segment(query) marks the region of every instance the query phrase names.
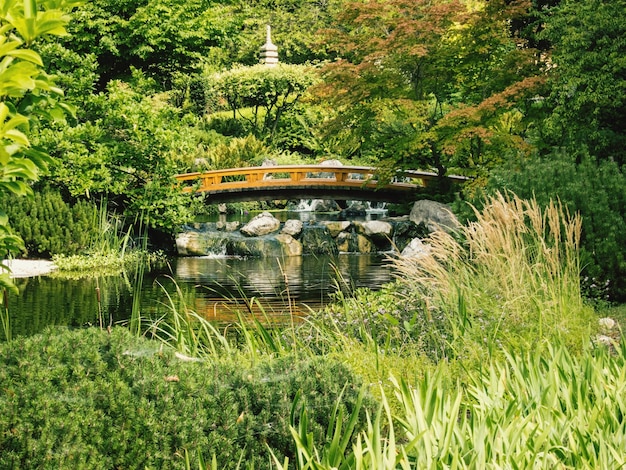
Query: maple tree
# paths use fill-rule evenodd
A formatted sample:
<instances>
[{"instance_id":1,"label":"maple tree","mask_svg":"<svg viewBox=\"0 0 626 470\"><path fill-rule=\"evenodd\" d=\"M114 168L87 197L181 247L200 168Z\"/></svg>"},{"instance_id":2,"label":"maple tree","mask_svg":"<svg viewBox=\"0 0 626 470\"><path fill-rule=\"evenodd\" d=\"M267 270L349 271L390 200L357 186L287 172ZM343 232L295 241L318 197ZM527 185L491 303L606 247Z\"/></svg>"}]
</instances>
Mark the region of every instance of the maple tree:
<instances>
[{"instance_id":1,"label":"maple tree","mask_svg":"<svg viewBox=\"0 0 626 470\"><path fill-rule=\"evenodd\" d=\"M394 0L349 3L329 33L338 58L325 68L326 85L318 90L321 97L331 100L340 110L328 126L329 132L342 132L353 157L365 157L375 163L397 168L431 168L444 176L451 166L477 169L481 165L488 165L492 156L510 148L517 149L525 145L520 135L524 128L524 115L544 81L537 52L528 42L511 31L511 19L526 16L531 5L529 1L511 2L438 2Z\"/></svg>"}]
</instances>

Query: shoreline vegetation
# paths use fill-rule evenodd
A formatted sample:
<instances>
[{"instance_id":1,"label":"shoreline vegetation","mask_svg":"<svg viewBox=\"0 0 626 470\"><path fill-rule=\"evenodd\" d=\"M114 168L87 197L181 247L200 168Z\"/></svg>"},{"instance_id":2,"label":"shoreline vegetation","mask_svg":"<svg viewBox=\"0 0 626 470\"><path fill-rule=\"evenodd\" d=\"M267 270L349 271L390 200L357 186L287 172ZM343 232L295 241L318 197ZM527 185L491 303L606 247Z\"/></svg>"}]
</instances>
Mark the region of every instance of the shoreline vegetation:
<instances>
[{"instance_id":1,"label":"shoreline vegetation","mask_svg":"<svg viewBox=\"0 0 626 470\"><path fill-rule=\"evenodd\" d=\"M580 288L578 250L581 218L569 215L556 203L541 211L535 202L501 194L490 198L475 220L453 236L436 231L427 242L431 249L418 257L395 259L398 278L377 292L361 289L350 294L338 293L334 303L314 315L277 328L243 312L229 325L215 325L191 309L181 293L169 296L170 313L156 320L144 317L138 304L127 327L105 326L76 330L56 329L24 339L13 338L0 344L0 381L7 393L0 395L0 468L117 468L386 470L446 467L463 469L502 468L618 468L626 463L621 449L626 438L626 374L626 346L611 319L602 319L583 299Z\"/></svg>"}]
</instances>

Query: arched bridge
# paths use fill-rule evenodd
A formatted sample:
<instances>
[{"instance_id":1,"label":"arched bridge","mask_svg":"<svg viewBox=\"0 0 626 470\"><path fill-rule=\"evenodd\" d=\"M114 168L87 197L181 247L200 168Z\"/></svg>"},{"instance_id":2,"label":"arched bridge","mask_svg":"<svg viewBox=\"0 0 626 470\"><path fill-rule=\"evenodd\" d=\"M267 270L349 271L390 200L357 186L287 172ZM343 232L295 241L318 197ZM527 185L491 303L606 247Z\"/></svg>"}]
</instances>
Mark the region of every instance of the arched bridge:
<instances>
[{"instance_id":1,"label":"arched bridge","mask_svg":"<svg viewBox=\"0 0 626 470\"><path fill-rule=\"evenodd\" d=\"M264 200L311 199L360 200L396 202L413 200L430 185L439 180L437 174L431 172L403 170L396 173L393 181L385 184L380 181L375 168L354 166L292 165L226 169L175 175L186 192L203 192L209 195L212 203ZM452 183L464 183L468 178L460 176L448 176Z\"/></svg>"}]
</instances>

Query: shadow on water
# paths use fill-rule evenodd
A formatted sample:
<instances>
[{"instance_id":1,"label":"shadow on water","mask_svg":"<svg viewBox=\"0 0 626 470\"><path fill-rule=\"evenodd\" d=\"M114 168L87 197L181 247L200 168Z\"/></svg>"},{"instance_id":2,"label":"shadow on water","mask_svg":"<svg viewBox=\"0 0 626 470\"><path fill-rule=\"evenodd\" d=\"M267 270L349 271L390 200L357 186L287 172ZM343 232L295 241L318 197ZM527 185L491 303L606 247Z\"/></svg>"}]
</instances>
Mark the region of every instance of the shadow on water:
<instances>
[{"instance_id":1,"label":"shadow on water","mask_svg":"<svg viewBox=\"0 0 626 470\"><path fill-rule=\"evenodd\" d=\"M281 259L251 259L194 257L173 259L168 266L145 273L141 288L141 316L156 319L168 314L171 308L167 293L174 294L177 287L183 296L172 295L173 301L180 301L198 313L216 321L233 321L237 313L274 315L278 318L293 314L305 315L329 303L332 295L339 288L346 290L362 287L376 289L391 280L391 269L387 264L383 255L362 255L347 254L334 257L316 256L293 257ZM99 311L105 319L112 318L115 323L126 323L131 315L133 299L133 278L121 275L90 279L71 280L47 276L15 280L21 293L9 297L9 307L13 337L35 334L48 326L62 326L76 327L98 324ZM96 287L100 289L101 305L97 302Z\"/></svg>"}]
</instances>

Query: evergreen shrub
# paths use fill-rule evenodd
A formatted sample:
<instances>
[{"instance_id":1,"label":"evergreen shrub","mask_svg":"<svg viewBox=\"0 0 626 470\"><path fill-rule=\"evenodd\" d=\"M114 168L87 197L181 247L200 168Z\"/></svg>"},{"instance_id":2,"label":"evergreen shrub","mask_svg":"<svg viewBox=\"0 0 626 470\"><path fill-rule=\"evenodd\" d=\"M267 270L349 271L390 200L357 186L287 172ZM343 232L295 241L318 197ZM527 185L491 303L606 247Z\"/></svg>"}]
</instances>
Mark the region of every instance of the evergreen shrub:
<instances>
[{"instance_id":1,"label":"evergreen shrub","mask_svg":"<svg viewBox=\"0 0 626 470\"><path fill-rule=\"evenodd\" d=\"M617 163L610 161L597 162L590 158L555 152L546 158L534 157L515 161L492 172L488 188L489 192L506 189L525 199L535 197L540 206L547 206L549 199L561 201L571 214L580 213L582 220L582 230L580 246L581 280L584 295L595 299L619 301L626 301L626 176Z\"/></svg>"},{"instance_id":2,"label":"evergreen shrub","mask_svg":"<svg viewBox=\"0 0 626 470\"><path fill-rule=\"evenodd\" d=\"M185 468L184 453L194 456L201 452L206 462L214 455L220 469L236 468L238 460L258 468L268 468L270 460L269 447L282 460L287 455L294 462L294 445L289 429L292 403L299 392L309 411L310 428L316 442L322 446L331 413L345 387L340 404L344 416L349 417L361 389L350 372L341 363L323 358L306 358L300 361L291 356L267 361L248 367L231 360L216 362L187 361L155 342L132 336L127 329L115 328L110 332L92 329L49 331L22 341L0 344L0 450L0 468L83 469L142 468Z\"/></svg>"},{"instance_id":3,"label":"evergreen shrub","mask_svg":"<svg viewBox=\"0 0 626 470\"><path fill-rule=\"evenodd\" d=\"M24 255L31 257L42 257L49 258L53 254L64 254L68 255L81 253L87 248L99 229L98 221L98 207L92 202L81 200L69 205L57 190L46 187L36 191L33 198L17 198L6 195L0 195L0 206L4 208L8 214L13 228L23 239L26 251Z\"/></svg>"}]
</instances>

